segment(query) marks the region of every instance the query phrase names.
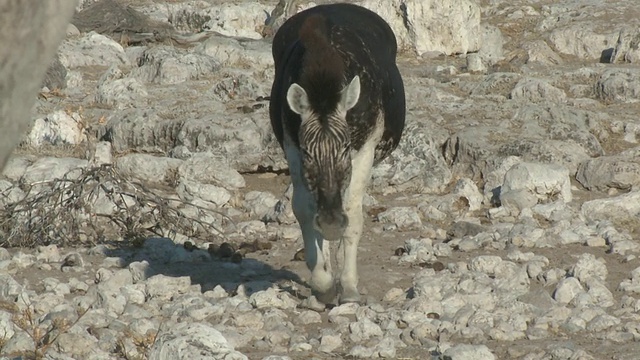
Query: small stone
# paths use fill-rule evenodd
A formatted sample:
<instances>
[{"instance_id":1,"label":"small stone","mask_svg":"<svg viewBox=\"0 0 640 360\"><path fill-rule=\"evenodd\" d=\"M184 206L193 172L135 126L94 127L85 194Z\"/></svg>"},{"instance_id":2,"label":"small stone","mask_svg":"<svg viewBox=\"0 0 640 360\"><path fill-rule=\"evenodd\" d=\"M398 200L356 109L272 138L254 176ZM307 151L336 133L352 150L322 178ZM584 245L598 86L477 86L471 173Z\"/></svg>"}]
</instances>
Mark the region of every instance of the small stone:
<instances>
[{"instance_id":1,"label":"small stone","mask_svg":"<svg viewBox=\"0 0 640 360\"><path fill-rule=\"evenodd\" d=\"M144 289L144 284L130 284L122 287L121 292L125 299L127 304L138 305L143 305L146 300L146 295Z\"/></svg>"},{"instance_id":2,"label":"small stone","mask_svg":"<svg viewBox=\"0 0 640 360\"><path fill-rule=\"evenodd\" d=\"M396 357L396 344L393 338L386 337L380 341L374 348L374 350L380 358L395 359Z\"/></svg>"},{"instance_id":3,"label":"small stone","mask_svg":"<svg viewBox=\"0 0 640 360\"><path fill-rule=\"evenodd\" d=\"M326 305L318 300L314 295L312 295L302 301L300 305L303 309L304 308L319 312L324 311L326 307Z\"/></svg>"},{"instance_id":4,"label":"small stone","mask_svg":"<svg viewBox=\"0 0 640 360\"><path fill-rule=\"evenodd\" d=\"M71 290L69 284L60 283L59 279L51 278L46 278L42 280L42 282L46 291L50 291L59 296L64 296L70 294Z\"/></svg>"},{"instance_id":5,"label":"small stone","mask_svg":"<svg viewBox=\"0 0 640 360\"><path fill-rule=\"evenodd\" d=\"M313 348L314 347L310 344L306 342L302 342L300 343L296 343L294 344L289 348L290 352L307 352L312 350Z\"/></svg>"},{"instance_id":6,"label":"small stone","mask_svg":"<svg viewBox=\"0 0 640 360\"><path fill-rule=\"evenodd\" d=\"M98 166L112 164L113 162L112 151L112 147L111 142L107 141L100 141L95 144L95 148L93 152L89 163L93 166Z\"/></svg>"},{"instance_id":7,"label":"small stone","mask_svg":"<svg viewBox=\"0 0 640 360\"><path fill-rule=\"evenodd\" d=\"M584 290L578 279L574 277L569 277L561 280L558 284L553 294L553 298L560 303L564 304L568 304L574 297L580 293L584 292Z\"/></svg>"},{"instance_id":8,"label":"small stone","mask_svg":"<svg viewBox=\"0 0 640 360\"><path fill-rule=\"evenodd\" d=\"M5 248L4 247L0 247L0 261L6 261L11 259L11 255L9 251Z\"/></svg>"},{"instance_id":9,"label":"small stone","mask_svg":"<svg viewBox=\"0 0 640 360\"><path fill-rule=\"evenodd\" d=\"M58 247L55 245L51 245L47 246L38 246L37 251L36 259L47 262L59 262L61 257Z\"/></svg>"},{"instance_id":10,"label":"small stone","mask_svg":"<svg viewBox=\"0 0 640 360\"><path fill-rule=\"evenodd\" d=\"M373 358L374 349L370 348L360 345L355 345L349 352L349 356L355 358L361 358L368 359Z\"/></svg>"},{"instance_id":11,"label":"small stone","mask_svg":"<svg viewBox=\"0 0 640 360\"><path fill-rule=\"evenodd\" d=\"M631 190L633 191L624 194L612 197L590 200L583 203L581 207L581 211L585 218L591 221L600 221L604 220L619 221L637 221L637 217L640 212L640 191Z\"/></svg>"},{"instance_id":12,"label":"small stone","mask_svg":"<svg viewBox=\"0 0 640 360\"><path fill-rule=\"evenodd\" d=\"M373 322L367 318L363 318L355 322L352 322L349 326L352 341L357 342L363 341L368 339L372 337L381 337L383 334L383 332L379 325Z\"/></svg>"},{"instance_id":13,"label":"small stone","mask_svg":"<svg viewBox=\"0 0 640 360\"><path fill-rule=\"evenodd\" d=\"M383 298L383 301L388 302L394 302L399 300L405 297L405 291L399 288L390 288L385 294Z\"/></svg>"},{"instance_id":14,"label":"small stone","mask_svg":"<svg viewBox=\"0 0 640 360\"><path fill-rule=\"evenodd\" d=\"M600 332L610 328L616 325L620 324L621 320L616 317L607 314L603 314L595 317L587 323L586 330L593 332Z\"/></svg>"},{"instance_id":15,"label":"small stone","mask_svg":"<svg viewBox=\"0 0 640 360\"><path fill-rule=\"evenodd\" d=\"M124 259L120 257L106 257L103 261L101 265L101 267L106 268L110 268L114 267L116 268L120 268L124 267L126 263Z\"/></svg>"},{"instance_id":16,"label":"small stone","mask_svg":"<svg viewBox=\"0 0 640 360\"><path fill-rule=\"evenodd\" d=\"M310 324L321 323L322 321L321 315L316 311L310 310L306 310L302 312L301 312L296 319L296 324L306 325Z\"/></svg>"},{"instance_id":17,"label":"small stone","mask_svg":"<svg viewBox=\"0 0 640 360\"><path fill-rule=\"evenodd\" d=\"M243 312L232 313L232 324L237 327L243 327L250 328L258 330L264 328L264 317L261 313L257 313L249 311Z\"/></svg>"},{"instance_id":18,"label":"small stone","mask_svg":"<svg viewBox=\"0 0 640 360\"><path fill-rule=\"evenodd\" d=\"M335 307L329 311L328 315L331 317L333 316L354 315L356 314L356 312L360 306L359 304L355 303L346 303Z\"/></svg>"},{"instance_id":19,"label":"small stone","mask_svg":"<svg viewBox=\"0 0 640 360\"><path fill-rule=\"evenodd\" d=\"M274 195L269 192L254 191L250 191L245 195L243 205L242 203L243 208L247 210L251 215L261 219L278 203L278 199Z\"/></svg>"},{"instance_id":20,"label":"small stone","mask_svg":"<svg viewBox=\"0 0 640 360\"><path fill-rule=\"evenodd\" d=\"M69 287L71 292L85 292L89 289L89 285L85 282L81 281L76 278L70 278L68 282Z\"/></svg>"},{"instance_id":21,"label":"small stone","mask_svg":"<svg viewBox=\"0 0 640 360\"><path fill-rule=\"evenodd\" d=\"M534 279L541 275L543 271L544 263L539 261L529 261L531 262L527 262L526 267L527 274L529 278Z\"/></svg>"},{"instance_id":22,"label":"small stone","mask_svg":"<svg viewBox=\"0 0 640 360\"><path fill-rule=\"evenodd\" d=\"M452 248L449 243L441 242L439 243L438 243L433 246L434 250L434 255L437 257L450 257L452 253Z\"/></svg>"},{"instance_id":23,"label":"small stone","mask_svg":"<svg viewBox=\"0 0 640 360\"><path fill-rule=\"evenodd\" d=\"M331 353L342 346L343 344L342 340L340 335L323 335L320 339L320 345L318 350L325 353Z\"/></svg>"},{"instance_id":24,"label":"small stone","mask_svg":"<svg viewBox=\"0 0 640 360\"><path fill-rule=\"evenodd\" d=\"M128 268L132 275L133 283L138 283L143 281L147 279L150 275L150 265L148 261L145 260L141 261L136 261L129 264Z\"/></svg>"},{"instance_id":25,"label":"small stone","mask_svg":"<svg viewBox=\"0 0 640 360\"><path fill-rule=\"evenodd\" d=\"M586 286L588 290L587 292L590 296L592 300L593 304L602 307L610 307L615 304L614 297L611 291L607 287L604 282L596 279L591 279L587 281Z\"/></svg>"},{"instance_id":26,"label":"small stone","mask_svg":"<svg viewBox=\"0 0 640 360\"><path fill-rule=\"evenodd\" d=\"M229 295L225 289L220 285L216 285L213 289L204 293L205 297L213 299L220 299L227 298Z\"/></svg>"},{"instance_id":27,"label":"small stone","mask_svg":"<svg viewBox=\"0 0 640 360\"><path fill-rule=\"evenodd\" d=\"M486 71L486 67L483 63L481 56L477 53L469 53L471 54L467 54L466 59L467 70L470 72L482 72Z\"/></svg>"},{"instance_id":28,"label":"small stone","mask_svg":"<svg viewBox=\"0 0 640 360\"><path fill-rule=\"evenodd\" d=\"M292 309L297 306L297 302L287 292L279 291L278 289L271 287L266 290L258 291L252 294L249 298L249 303L256 308L261 309L271 308L284 309Z\"/></svg>"},{"instance_id":29,"label":"small stone","mask_svg":"<svg viewBox=\"0 0 640 360\"><path fill-rule=\"evenodd\" d=\"M569 272L569 274L575 277L583 283L592 278L605 282L608 272L604 259L596 259L593 254L586 253L579 256L577 263L572 268Z\"/></svg>"},{"instance_id":30,"label":"small stone","mask_svg":"<svg viewBox=\"0 0 640 360\"><path fill-rule=\"evenodd\" d=\"M486 345L474 345L462 344L453 346L444 351L444 358L448 358L452 360L495 360L496 358L494 354L493 355Z\"/></svg>"},{"instance_id":31,"label":"small stone","mask_svg":"<svg viewBox=\"0 0 640 360\"><path fill-rule=\"evenodd\" d=\"M419 239L412 238L405 241L405 248L407 252L400 258L400 262L423 262L430 263L435 262L436 258L434 254L434 248L433 250L432 240L427 238L423 238Z\"/></svg>"},{"instance_id":32,"label":"small stone","mask_svg":"<svg viewBox=\"0 0 640 360\"><path fill-rule=\"evenodd\" d=\"M35 349L34 340L25 332L21 331L16 333L12 336L7 338L7 341L3 345L2 349L4 353L10 354L11 353L19 353L27 351L34 351Z\"/></svg>"},{"instance_id":33,"label":"small stone","mask_svg":"<svg viewBox=\"0 0 640 360\"><path fill-rule=\"evenodd\" d=\"M473 271L477 271L485 273L490 275L493 274L497 266L503 262L502 258L498 256L482 255L475 258L471 260L470 269Z\"/></svg>"},{"instance_id":34,"label":"small stone","mask_svg":"<svg viewBox=\"0 0 640 360\"><path fill-rule=\"evenodd\" d=\"M300 228L297 226L279 226L278 225L277 230L276 238L279 239L292 242L300 238L302 233L301 232Z\"/></svg>"},{"instance_id":35,"label":"small stone","mask_svg":"<svg viewBox=\"0 0 640 360\"><path fill-rule=\"evenodd\" d=\"M191 286L191 280L189 276L177 277L167 276L160 274L147 278L146 285L146 293L151 298L158 298L168 300L180 294L186 294Z\"/></svg>"},{"instance_id":36,"label":"small stone","mask_svg":"<svg viewBox=\"0 0 640 360\"><path fill-rule=\"evenodd\" d=\"M406 231L411 230L419 230L422 226L422 222L420 218L419 214L414 208L408 207L393 207L381 213L377 216L378 221L385 223L389 223L393 224L400 230Z\"/></svg>"},{"instance_id":37,"label":"small stone","mask_svg":"<svg viewBox=\"0 0 640 360\"><path fill-rule=\"evenodd\" d=\"M605 239L601 237L595 236L596 237L591 237L587 238L586 243L587 246L592 247L602 247L606 246L606 241Z\"/></svg>"},{"instance_id":38,"label":"small stone","mask_svg":"<svg viewBox=\"0 0 640 360\"><path fill-rule=\"evenodd\" d=\"M37 148L46 145L78 145L86 140L86 131L84 126L82 126L85 120L77 112L69 113L64 110L59 110L43 118L39 118L35 120L31 129L25 138L25 142L32 146Z\"/></svg>"},{"instance_id":39,"label":"small stone","mask_svg":"<svg viewBox=\"0 0 640 360\"><path fill-rule=\"evenodd\" d=\"M555 268L551 269L549 269L545 271L538 275L537 279L547 285L559 282L562 279L566 276L566 271L561 269Z\"/></svg>"},{"instance_id":40,"label":"small stone","mask_svg":"<svg viewBox=\"0 0 640 360\"><path fill-rule=\"evenodd\" d=\"M519 211L527 207L531 207L541 201L550 201L561 200L566 203L571 202L572 198L571 187L569 176L569 170L561 166L557 165L521 162L513 166L505 173L504 182L500 191L500 200L504 206L511 202L513 208Z\"/></svg>"},{"instance_id":41,"label":"small stone","mask_svg":"<svg viewBox=\"0 0 640 360\"><path fill-rule=\"evenodd\" d=\"M36 263L36 256L31 254L24 253L20 251L14 255L11 260L16 267L21 268L26 268Z\"/></svg>"},{"instance_id":42,"label":"small stone","mask_svg":"<svg viewBox=\"0 0 640 360\"><path fill-rule=\"evenodd\" d=\"M237 224L238 233L245 237L252 237L258 235L264 236L267 231L265 223L261 221L257 220L252 220L248 221L244 221Z\"/></svg>"},{"instance_id":43,"label":"small stone","mask_svg":"<svg viewBox=\"0 0 640 360\"><path fill-rule=\"evenodd\" d=\"M248 360L246 356L237 351L220 332L208 324L200 323L185 322L174 325L159 333L147 356L152 359L157 359L202 358L216 359L221 358L237 360Z\"/></svg>"}]
</instances>

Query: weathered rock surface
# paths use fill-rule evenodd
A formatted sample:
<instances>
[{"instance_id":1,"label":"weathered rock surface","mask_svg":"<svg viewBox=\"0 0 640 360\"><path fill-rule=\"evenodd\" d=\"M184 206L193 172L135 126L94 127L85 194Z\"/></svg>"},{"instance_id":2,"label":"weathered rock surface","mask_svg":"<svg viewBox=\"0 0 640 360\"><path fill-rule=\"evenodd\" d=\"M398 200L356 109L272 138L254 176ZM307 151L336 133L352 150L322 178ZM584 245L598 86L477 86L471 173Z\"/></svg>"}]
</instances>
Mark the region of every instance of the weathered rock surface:
<instances>
[{"instance_id":1,"label":"weathered rock surface","mask_svg":"<svg viewBox=\"0 0 640 360\"><path fill-rule=\"evenodd\" d=\"M635 190L626 194L613 197L587 201L583 203L581 210L583 215L588 219L593 220L616 220L618 221L631 220L637 217L640 212L640 191Z\"/></svg>"},{"instance_id":2,"label":"weathered rock surface","mask_svg":"<svg viewBox=\"0 0 640 360\"><path fill-rule=\"evenodd\" d=\"M59 51L60 55L60 62L67 68L71 69L88 66L102 66L125 65L129 63L122 45L111 39L103 35L93 32L87 34L78 38L72 38L64 41L61 46Z\"/></svg>"},{"instance_id":3,"label":"weathered rock surface","mask_svg":"<svg viewBox=\"0 0 640 360\"><path fill-rule=\"evenodd\" d=\"M602 73L596 84L595 91L596 94L602 101L623 102L621 103L636 102L640 101L640 83L637 76L640 72L636 69L609 69Z\"/></svg>"},{"instance_id":4,"label":"weathered rock surface","mask_svg":"<svg viewBox=\"0 0 640 360\"><path fill-rule=\"evenodd\" d=\"M640 159L635 156L626 156L622 155L604 156L588 160L581 164L576 175L576 179L589 190L596 190L605 191L611 188L623 190L628 190L635 186L636 187L640 185Z\"/></svg>"},{"instance_id":5,"label":"weathered rock surface","mask_svg":"<svg viewBox=\"0 0 640 360\"><path fill-rule=\"evenodd\" d=\"M448 0L429 0L425 1L407 0L382 1L378 0L365 0L361 4L379 14L390 24L396 35L401 49L415 51L419 56L427 53L460 54L477 51L481 48L480 9L475 2L466 0L453 2Z\"/></svg>"},{"instance_id":6,"label":"weathered rock surface","mask_svg":"<svg viewBox=\"0 0 640 360\"><path fill-rule=\"evenodd\" d=\"M212 75L219 67L217 63L211 58L195 53L189 53L170 47L161 47L159 46L144 50L142 54L137 60L138 67L132 70L130 75L144 82L151 82L168 85L183 82L189 80L195 80Z\"/></svg>"},{"instance_id":7,"label":"weathered rock surface","mask_svg":"<svg viewBox=\"0 0 640 360\"><path fill-rule=\"evenodd\" d=\"M623 62L630 63L636 63L640 62L640 53L639 49L640 41L640 32L638 29L630 28L625 28L620 31L617 41L610 60L611 63Z\"/></svg>"},{"instance_id":8,"label":"weathered rock surface","mask_svg":"<svg viewBox=\"0 0 640 360\"><path fill-rule=\"evenodd\" d=\"M148 183L165 184L170 182L177 177L178 168L182 165L183 161L181 160L155 156L148 154L128 154L117 159L116 164L116 168L126 176L140 180Z\"/></svg>"},{"instance_id":9,"label":"weathered rock surface","mask_svg":"<svg viewBox=\"0 0 640 360\"><path fill-rule=\"evenodd\" d=\"M86 136L85 123L81 116L77 113L73 113L69 114L63 111L57 111L43 118L36 119L26 139L26 143L31 146L38 147L44 145L78 145L87 139Z\"/></svg>"}]
</instances>

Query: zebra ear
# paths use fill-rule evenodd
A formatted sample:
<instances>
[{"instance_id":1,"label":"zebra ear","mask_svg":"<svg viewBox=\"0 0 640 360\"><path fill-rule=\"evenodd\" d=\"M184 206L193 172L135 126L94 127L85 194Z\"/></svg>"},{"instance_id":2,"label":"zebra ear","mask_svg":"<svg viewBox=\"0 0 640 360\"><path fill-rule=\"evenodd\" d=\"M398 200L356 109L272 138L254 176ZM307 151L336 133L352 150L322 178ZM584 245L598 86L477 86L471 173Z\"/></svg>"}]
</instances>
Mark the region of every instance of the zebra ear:
<instances>
[{"instance_id":1,"label":"zebra ear","mask_svg":"<svg viewBox=\"0 0 640 360\"><path fill-rule=\"evenodd\" d=\"M306 92L299 84L293 83L289 88L287 92L287 101L289 106L291 110L297 114L301 115L309 108L309 103L308 96Z\"/></svg>"},{"instance_id":2,"label":"zebra ear","mask_svg":"<svg viewBox=\"0 0 640 360\"><path fill-rule=\"evenodd\" d=\"M357 74L347 86L343 91L341 100L341 104L343 108L347 111L354 107L357 104L360 94L361 87L360 86L359 76Z\"/></svg>"}]
</instances>

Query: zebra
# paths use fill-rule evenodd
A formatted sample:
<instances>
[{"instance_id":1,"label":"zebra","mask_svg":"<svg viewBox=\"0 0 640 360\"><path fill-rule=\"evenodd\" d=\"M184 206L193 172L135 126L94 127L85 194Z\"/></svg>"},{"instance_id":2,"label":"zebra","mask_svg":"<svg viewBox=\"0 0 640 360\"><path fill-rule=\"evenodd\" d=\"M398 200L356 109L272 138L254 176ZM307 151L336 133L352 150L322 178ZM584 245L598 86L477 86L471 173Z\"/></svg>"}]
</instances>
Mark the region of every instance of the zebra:
<instances>
[{"instance_id":1,"label":"zebra","mask_svg":"<svg viewBox=\"0 0 640 360\"><path fill-rule=\"evenodd\" d=\"M286 156L293 188L292 208L300 226L304 243L306 265L312 274L309 283L313 295L322 303L330 303L338 297L339 303L360 302L361 298L358 288L357 250L363 229L363 200L371 175L371 169L397 147L404 129L406 105L403 81L396 64L397 42L392 29L379 15L363 7L351 4L327 4L307 9L289 18L278 30L273 39L272 52L275 64L275 76L271 92L269 112L273 131ZM337 254L338 270L334 279L328 241L339 241Z\"/></svg>"}]
</instances>

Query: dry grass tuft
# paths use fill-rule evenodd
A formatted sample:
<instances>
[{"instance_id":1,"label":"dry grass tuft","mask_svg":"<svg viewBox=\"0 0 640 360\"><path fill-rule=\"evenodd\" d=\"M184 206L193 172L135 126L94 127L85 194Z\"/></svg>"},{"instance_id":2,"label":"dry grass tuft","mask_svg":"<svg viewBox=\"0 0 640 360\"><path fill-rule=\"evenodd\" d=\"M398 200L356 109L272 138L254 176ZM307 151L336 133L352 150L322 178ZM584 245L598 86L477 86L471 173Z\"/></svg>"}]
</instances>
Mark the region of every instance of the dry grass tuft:
<instances>
[{"instance_id":1,"label":"dry grass tuft","mask_svg":"<svg viewBox=\"0 0 640 360\"><path fill-rule=\"evenodd\" d=\"M148 359L148 355L153 345L156 343L159 332L159 330L149 330L146 334L142 335L136 333L128 329L127 329L118 341L116 348L116 352L123 358L127 360L144 360ZM133 346L133 349L129 348Z\"/></svg>"},{"instance_id":2,"label":"dry grass tuft","mask_svg":"<svg viewBox=\"0 0 640 360\"><path fill-rule=\"evenodd\" d=\"M47 357L47 353L56 342L61 335L67 333L72 327L76 325L83 316L87 313L88 309L76 309L76 316L74 320L63 318L55 318L50 321L41 321L38 317L32 305L28 305L22 308L15 303L3 301L0 304L0 309L9 312L12 316L12 321L15 327L27 334L33 342L33 350L27 350L19 353L6 354L2 351L7 339L3 339L0 343L0 356L18 357L26 359L43 359Z\"/></svg>"}]
</instances>

